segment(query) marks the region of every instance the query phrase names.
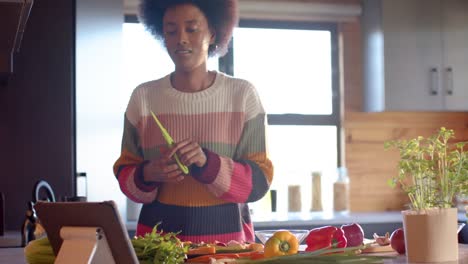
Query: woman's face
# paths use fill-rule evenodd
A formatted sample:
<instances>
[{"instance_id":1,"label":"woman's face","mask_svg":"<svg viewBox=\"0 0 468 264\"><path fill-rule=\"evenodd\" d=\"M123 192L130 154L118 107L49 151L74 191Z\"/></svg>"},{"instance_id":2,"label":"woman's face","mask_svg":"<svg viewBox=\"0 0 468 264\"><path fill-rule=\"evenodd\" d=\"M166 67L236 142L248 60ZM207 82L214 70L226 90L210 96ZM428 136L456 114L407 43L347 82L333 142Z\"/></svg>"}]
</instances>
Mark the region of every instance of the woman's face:
<instances>
[{"instance_id":1,"label":"woman's face","mask_svg":"<svg viewBox=\"0 0 468 264\"><path fill-rule=\"evenodd\" d=\"M176 70L180 70L188 72L193 70L201 66L206 68L206 63L208 56L209 45L214 43L215 37L209 27L207 19L200 9L193 5L189 4L182 4L167 9L163 18L164 42L170 56L176 67Z\"/></svg>"}]
</instances>

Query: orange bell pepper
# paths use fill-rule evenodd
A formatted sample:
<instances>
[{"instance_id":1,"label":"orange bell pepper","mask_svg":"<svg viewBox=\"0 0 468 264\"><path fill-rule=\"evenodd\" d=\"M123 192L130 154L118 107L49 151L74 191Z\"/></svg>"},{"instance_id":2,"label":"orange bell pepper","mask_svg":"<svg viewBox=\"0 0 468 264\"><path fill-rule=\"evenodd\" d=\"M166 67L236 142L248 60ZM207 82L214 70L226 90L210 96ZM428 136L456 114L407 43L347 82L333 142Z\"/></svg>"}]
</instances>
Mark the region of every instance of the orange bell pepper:
<instances>
[{"instance_id":1,"label":"orange bell pepper","mask_svg":"<svg viewBox=\"0 0 468 264\"><path fill-rule=\"evenodd\" d=\"M290 232L286 230L282 230L280 231L276 231L273 236L269 238L265 244L264 253L265 258L277 256L289 255L296 254L298 251L299 246L299 242L296 236Z\"/></svg>"}]
</instances>

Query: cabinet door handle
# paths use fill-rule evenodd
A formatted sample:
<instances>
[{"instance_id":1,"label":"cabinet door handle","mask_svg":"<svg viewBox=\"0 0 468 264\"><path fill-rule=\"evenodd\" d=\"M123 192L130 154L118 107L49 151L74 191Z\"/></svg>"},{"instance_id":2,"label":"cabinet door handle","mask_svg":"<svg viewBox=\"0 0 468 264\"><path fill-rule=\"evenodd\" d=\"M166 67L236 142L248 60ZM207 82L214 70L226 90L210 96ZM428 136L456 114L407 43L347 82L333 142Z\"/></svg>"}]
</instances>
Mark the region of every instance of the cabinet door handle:
<instances>
[{"instance_id":1,"label":"cabinet door handle","mask_svg":"<svg viewBox=\"0 0 468 264\"><path fill-rule=\"evenodd\" d=\"M453 71L452 67L447 67L446 70L446 94L449 95L453 95Z\"/></svg>"},{"instance_id":2,"label":"cabinet door handle","mask_svg":"<svg viewBox=\"0 0 468 264\"><path fill-rule=\"evenodd\" d=\"M439 73L437 68L435 67L434 67L430 69L431 75L431 81L430 94L433 95L438 95L439 89Z\"/></svg>"}]
</instances>

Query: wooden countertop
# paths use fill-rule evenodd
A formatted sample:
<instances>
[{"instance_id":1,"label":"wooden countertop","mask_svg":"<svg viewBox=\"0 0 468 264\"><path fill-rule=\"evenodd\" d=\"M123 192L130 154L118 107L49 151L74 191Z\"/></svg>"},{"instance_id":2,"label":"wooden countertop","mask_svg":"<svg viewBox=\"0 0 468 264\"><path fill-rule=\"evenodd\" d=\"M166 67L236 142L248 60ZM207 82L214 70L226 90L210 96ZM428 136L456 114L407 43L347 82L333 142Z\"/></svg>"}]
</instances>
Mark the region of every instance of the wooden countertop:
<instances>
[{"instance_id":1,"label":"wooden countertop","mask_svg":"<svg viewBox=\"0 0 468 264\"><path fill-rule=\"evenodd\" d=\"M444 262L444 264L468 264L468 244L459 244L459 259L458 261L450 262ZM398 256L396 252L394 253L387 253L379 254L377 255L388 256L397 256L397 257L393 259L389 259L385 260L384 264L397 264L410 263L414 263L412 262L408 262L406 256L404 255L399 255Z\"/></svg>"},{"instance_id":2,"label":"wooden countertop","mask_svg":"<svg viewBox=\"0 0 468 264\"><path fill-rule=\"evenodd\" d=\"M0 248L0 263L17 264L27 264L24 258L23 248ZM408 263L405 255L398 255L395 253L382 253L378 255L395 256L397 257L393 259L387 259L383 262L386 264L399 264ZM459 258L458 262L453 262L459 264L468 264L468 244L459 244Z\"/></svg>"}]
</instances>

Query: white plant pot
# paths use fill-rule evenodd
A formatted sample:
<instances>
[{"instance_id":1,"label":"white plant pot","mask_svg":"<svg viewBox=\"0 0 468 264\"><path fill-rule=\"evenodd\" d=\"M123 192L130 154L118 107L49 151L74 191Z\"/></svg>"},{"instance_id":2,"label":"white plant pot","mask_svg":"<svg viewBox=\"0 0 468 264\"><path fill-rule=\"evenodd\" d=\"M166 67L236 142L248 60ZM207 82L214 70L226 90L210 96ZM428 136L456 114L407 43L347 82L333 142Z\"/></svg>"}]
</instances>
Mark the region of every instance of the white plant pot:
<instances>
[{"instance_id":1,"label":"white plant pot","mask_svg":"<svg viewBox=\"0 0 468 264\"><path fill-rule=\"evenodd\" d=\"M403 218L403 224L407 257L409 262L443 262L458 261L457 211L457 208L450 208L444 209L434 208L432 209L418 211L408 210L402 212Z\"/></svg>"}]
</instances>

